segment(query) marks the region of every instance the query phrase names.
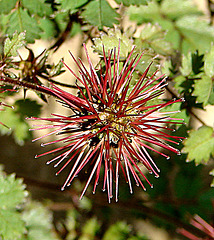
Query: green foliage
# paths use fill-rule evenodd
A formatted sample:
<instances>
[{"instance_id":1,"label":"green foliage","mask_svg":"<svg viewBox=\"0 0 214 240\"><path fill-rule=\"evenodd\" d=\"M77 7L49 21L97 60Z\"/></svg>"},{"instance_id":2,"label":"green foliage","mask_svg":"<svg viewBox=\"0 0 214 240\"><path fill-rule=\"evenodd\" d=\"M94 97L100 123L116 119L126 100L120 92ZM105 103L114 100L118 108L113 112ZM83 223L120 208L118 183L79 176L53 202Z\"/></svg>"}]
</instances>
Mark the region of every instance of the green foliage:
<instances>
[{"instance_id":1,"label":"green foliage","mask_svg":"<svg viewBox=\"0 0 214 240\"><path fill-rule=\"evenodd\" d=\"M145 236L139 235L132 235L131 233L132 231L131 226L124 222L120 221L121 222L117 222L111 226L109 228L104 235L102 240L112 239L113 240L147 240L149 239Z\"/></svg>"},{"instance_id":2,"label":"green foliage","mask_svg":"<svg viewBox=\"0 0 214 240\"><path fill-rule=\"evenodd\" d=\"M101 55L103 55L103 45L104 47L105 53L115 48L116 48L118 52L118 47L120 43L120 56L122 59L126 58L131 51L133 47L133 42L126 34L122 34L120 30L116 29L110 29L107 34L103 34L100 38L95 38L94 41L94 50L100 54Z\"/></svg>"},{"instance_id":3,"label":"green foliage","mask_svg":"<svg viewBox=\"0 0 214 240\"><path fill-rule=\"evenodd\" d=\"M59 1L61 4L61 9L65 10L69 10L71 14L72 13L76 13L74 12L78 11L79 8L83 6L88 2L90 1L88 0L59 0Z\"/></svg>"},{"instance_id":4,"label":"green foliage","mask_svg":"<svg viewBox=\"0 0 214 240\"><path fill-rule=\"evenodd\" d=\"M10 209L15 209L18 205L22 204L27 193L25 190L25 185L21 182L24 182L20 179L15 179L15 174L12 174L7 176L5 175L1 172L0 179L0 190L1 188L0 195L0 204L1 202L0 208L5 210Z\"/></svg>"},{"instance_id":5,"label":"green foliage","mask_svg":"<svg viewBox=\"0 0 214 240\"><path fill-rule=\"evenodd\" d=\"M27 231L27 237L24 237L20 240L35 240L39 239L48 240L56 240L58 239L54 233L52 229L53 228L52 223L52 215L48 209L40 203L34 202L29 202L25 207L25 208L22 214L22 217L25 222Z\"/></svg>"},{"instance_id":6,"label":"green foliage","mask_svg":"<svg viewBox=\"0 0 214 240\"><path fill-rule=\"evenodd\" d=\"M96 218L92 218L88 220L85 224L82 229L82 234L79 239L80 240L93 240L100 227L98 222Z\"/></svg>"},{"instance_id":7,"label":"green foliage","mask_svg":"<svg viewBox=\"0 0 214 240\"><path fill-rule=\"evenodd\" d=\"M135 5L139 6L137 5L142 5L147 4L149 0L115 0L116 3L120 4L121 3L125 6Z\"/></svg>"},{"instance_id":8,"label":"green foliage","mask_svg":"<svg viewBox=\"0 0 214 240\"><path fill-rule=\"evenodd\" d=\"M197 96L197 100L198 102L202 102L205 105L207 105L213 88L212 79L209 77L205 75L203 75L200 80L196 80L195 83L195 87L193 93L193 95Z\"/></svg>"},{"instance_id":9,"label":"green foliage","mask_svg":"<svg viewBox=\"0 0 214 240\"><path fill-rule=\"evenodd\" d=\"M39 16L40 17L50 16L53 12L51 8L50 9L50 5L45 2L45 0L22 0L22 4L24 8L28 9L28 10L30 14L31 15L35 14Z\"/></svg>"},{"instance_id":10,"label":"green foliage","mask_svg":"<svg viewBox=\"0 0 214 240\"><path fill-rule=\"evenodd\" d=\"M0 13L8 14L14 7L15 9L15 5L17 1L15 0L6 1L8 0L3 0L1 1L0 2Z\"/></svg>"},{"instance_id":11,"label":"green foliage","mask_svg":"<svg viewBox=\"0 0 214 240\"><path fill-rule=\"evenodd\" d=\"M99 29L103 29L104 26L109 27L113 27L113 24L117 24L119 20L115 19L119 17L119 16L116 11L112 8L106 0L93 0L86 6L84 12L82 13L82 17L90 24L94 26L98 26ZM96 8L96 12L95 10Z\"/></svg>"},{"instance_id":12,"label":"green foliage","mask_svg":"<svg viewBox=\"0 0 214 240\"><path fill-rule=\"evenodd\" d=\"M208 162L210 155L214 156L214 145L213 130L211 127L203 126L197 130L192 130L189 135L189 138L184 141L184 145L183 152L188 153L187 160L190 161L195 160L195 164L199 164L203 161L204 162Z\"/></svg>"},{"instance_id":13,"label":"green foliage","mask_svg":"<svg viewBox=\"0 0 214 240\"><path fill-rule=\"evenodd\" d=\"M135 40L135 44L142 49L151 49L158 54L165 55L169 55L173 52L171 43L165 40L165 31L158 25L153 25L150 23L143 25L140 35L140 37Z\"/></svg>"},{"instance_id":14,"label":"green foliage","mask_svg":"<svg viewBox=\"0 0 214 240\"><path fill-rule=\"evenodd\" d=\"M179 68L180 73L182 74L175 78L174 77L175 85L174 86L179 93L184 95L185 99L189 101L186 104L192 103L194 107L201 108L209 104L212 104L213 98L213 83L212 79L209 75L211 74L211 63L212 49L205 54L200 55L197 51L193 53L189 52L187 55L182 55L181 60L181 65Z\"/></svg>"},{"instance_id":15,"label":"green foliage","mask_svg":"<svg viewBox=\"0 0 214 240\"><path fill-rule=\"evenodd\" d=\"M118 240L123 240L127 239L128 235L130 232L131 231L130 226L129 226L124 222L117 222L117 223L109 228L105 234L103 238L103 240L109 240L107 239Z\"/></svg>"},{"instance_id":16,"label":"green foliage","mask_svg":"<svg viewBox=\"0 0 214 240\"><path fill-rule=\"evenodd\" d=\"M182 56L180 69L179 69L182 75L185 76L189 76L192 71L192 56L191 52L187 52L189 53L186 55L183 54Z\"/></svg>"},{"instance_id":17,"label":"green foliage","mask_svg":"<svg viewBox=\"0 0 214 240\"><path fill-rule=\"evenodd\" d=\"M6 176L1 170L0 175L0 223L1 221L0 228L0 235L3 239L12 240L18 239L25 231L25 225L23 220L21 216L18 212L17 208L21 206L25 200L27 193L21 179L15 179L15 175L13 174Z\"/></svg>"},{"instance_id":18,"label":"green foliage","mask_svg":"<svg viewBox=\"0 0 214 240\"><path fill-rule=\"evenodd\" d=\"M214 47L212 44L210 51L206 53L204 59L205 59L204 62L204 71L207 76L211 78L214 76L214 64L213 66L214 58Z\"/></svg>"},{"instance_id":19,"label":"green foliage","mask_svg":"<svg viewBox=\"0 0 214 240\"><path fill-rule=\"evenodd\" d=\"M1 113L1 118L3 123L7 123L11 130L9 130L3 126L0 125L0 128L1 134L7 134L11 132L12 131L14 138L17 143L21 145L24 144L24 140L29 139L31 136L29 132L29 125L23 120L25 119L20 118L19 114L18 114L12 109L7 109L6 111L2 112Z\"/></svg>"},{"instance_id":20,"label":"green foliage","mask_svg":"<svg viewBox=\"0 0 214 240\"><path fill-rule=\"evenodd\" d=\"M161 6L160 8L162 13L163 13L169 18L173 20L174 20L187 15L196 15L201 14L201 13L193 2L188 0L164 0L163 2L162 0Z\"/></svg>"},{"instance_id":21,"label":"green foliage","mask_svg":"<svg viewBox=\"0 0 214 240\"><path fill-rule=\"evenodd\" d=\"M38 116L40 113L41 105L37 104L36 101L32 101L32 100L27 99L25 100L17 100L14 104L14 106L15 110L10 108L6 109L5 111L1 112L1 119L3 123L7 123L11 130L9 130L3 126L1 124L0 126L0 130L2 134L7 134L11 132L12 132L15 139L18 144L24 144L24 141L30 138L31 136L30 132L29 131L29 126L25 119L26 116Z\"/></svg>"},{"instance_id":22,"label":"green foliage","mask_svg":"<svg viewBox=\"0 0 214 240\"><path fill-rule=\"evenodd\" d=\"M4 56L9 57L14 56L12 57L16 57L18 54L18 49L22 47L25 43L25 33L23 32L22 31L19 35L16 31L13 35L12 39L8 38L7 37L4 43Z\"/></svg>"},{"instance_id":23,"label":"green foliage","mask_svg":"<svg viewBox=\"0 0 214 240\"><path fill-rule=\"evenodd\" d=\"M189 50L193 51L197 49L203 52L206 51L213 40L214 36L213 26L210 26L208 22L199 16L203 14L199 11L192 1L186 0L179 1L177 0L163 0L160 5L155 1L148 2L148 6L141 6L137 8L133 6L130 7L128 11L131 20L135 21L140 24L147 22L158 23L163 29L167 30L166 40L170 41L173 45L174 49L178 49L185 53Z\"/></svg>"},{"instance_id":24,"label":"green foliage","mask_svg":"<svg viewBox=\"0 0 214 240\"><path fill-rule=\"evenodd\" d=\"M0 223L1 221L0 230L0 235L2 239L13 240L17 239L22 240L34 240L38 239L49 240L55 240L59 239L53 231L52 218L52 214L45 206L40 203L34 202L29 199L26 204L26 198L28 194L23 183L22 179L16 179L15 174L7 175L1 171L0 174Z\"/></svg>"},{"instance_id":25,"label":"green foliage","mask_svg":"<svg viewBox=\"0 0 214 240\"><path fill-rule=\"evenodd\" d=\"M40 38L41 28L39 27L35 18L29 15L27 11L21 8L18 8L18 9L10 14L9 17L7 25L6 32L7 34L12 35L16 30L19 33L26 31L26 41L30 43L34 43L35 39L36 39Z\"/></svg>"}]
</instances>

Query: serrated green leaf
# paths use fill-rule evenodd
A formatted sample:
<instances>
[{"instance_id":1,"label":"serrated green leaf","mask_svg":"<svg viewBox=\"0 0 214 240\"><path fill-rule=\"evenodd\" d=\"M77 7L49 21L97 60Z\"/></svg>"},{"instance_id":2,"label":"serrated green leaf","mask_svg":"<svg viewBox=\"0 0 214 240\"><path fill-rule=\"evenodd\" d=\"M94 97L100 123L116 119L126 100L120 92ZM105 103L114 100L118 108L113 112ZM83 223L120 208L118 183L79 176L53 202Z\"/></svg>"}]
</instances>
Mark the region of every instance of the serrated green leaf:
<instances>
[{"instance_id":1,"label":"serrated green leaf","mask_svg":"<svg viewBox=\"0 0 214 240\"><path fill-rule=\"evenodd\" d=\"M57 240L57 238L53 232L52 229L53 228L52 223L52 216L51 212L49 212L47 208L42 205L42 204L34 202L30 202L26 207L22 215L22 217L26 224L26 228L28 229L27 238L27 240L36 240L40 239L45 240Z\"/></svg>"},{"instance_id":2,"label":"serrated green leaf","mask_svg":"<svg viewBox=\"0 0 214 240\"><path fill-rule=\"evenodd\" d=\"M192 56L191 52L187 52L189 53L186 55L183 54L182 56L181 63L181 67L179 69L181 73L183 76L187 76L190 75L191 71L192 73Z\"/></svg>"},{"instance_id":3,"label":"serrated green leaf","mask_svg":"<svg viewBox=\"0 0 214 240\"><path fill-rule=\"evenodd\" d=\"M14 7L15 9L16 2L17 4L17 0L8 0L10 1L6 0L1 0L0 3L0 15L1 13L8 14Z\"/></svg>"},{"instance_id":4,"label":"serrated green leaf","mask_svg":"<svg viewBox=\"0 0 214 240\"><path fill-rule=\"evenodd\" d=\"M152 41L151 44L151 48L155 50L155 52L157 52L159 54L164 55L168 55L172 54L173 50L172 52L172 44L168 42L164 39L156 39Z\"/></svg>"},{"instance_id":5,"label":"serrated green leaf","mask_svg":"<svg viewBox=\"0 0 214 240\"><path fill-rule=\"evenodd\" d=\"M51 39L56 36L57 32L56 28L55 23L48 18L41 18L39 19L41 30L42 28L41 38L44 39Z\"/></svg>"},{"instance_id":6,"label":"serrated green leaf","mask_svg":"<svg viewBox=\"0 0 214 240\"><path fill-rule=\"evenodd\" d=\"M51 6L48 4L47 4L45 0L22 0L22 4L24 8L25 8L29 11L31 15L35 14L41 17L48 16L50 16L53 12Z\"/></svg>"},{"instance_id":7,"label":"serrated green leaf","mask_svg":"<svg viewBox=\"0 0 214 240\"><path fill-rule=\"evenodd\" d=\"M20 212L19 214L16 209L25 201L25 197L27 196L27 192L25 190L25 186L22 181L21 179L15 179L15 175L13 174L7 176L2 172L0 172L0 227L0 235L2 239L13 240L17 239L24 233L25 229L24 221L22 220Z\"/></svg>"},{"instance_id":8,"label":"serrated green leaf","mask_svg":"<svg viewBox=\"0 0 214 240\"><path fill-rule=\"evenodd\" d=\"M116 29L110 29L107 34L103 34L100 38L95 38L94 41L94 45L93 47L95 51L102 55L103 55L103 45L105 50L105 51L107 54L109 50L113 50L114 48L118 49L119 43L120 41L120 57L122 58L126 58L129 52L130 53L131 52L133 45L132 41L126 34L122 34L120 30Z\"/></svg>"},{"instance_id":9,"label":"serrated green leaf","mask_svg":"<svg viewBox=\"0 0 214 240\"><path fill-rule=\"evenodd\" d=\"M140 5L146 5L147 4L149 0L115 0L116 3L121 4L121 3L125 6L135 5L139 6Z\"/></svg>"},{"instance_id":10,"label":"serrated green leaf","mask_svg":"<svg viewBox=\"0 0 214 240\"><path fill-rule=\"evenodd\" d=\"M209 98L213 88L212 79L209 77L205 75L203 75L200 80L195 80L195 82L194 86L195 86L193 93L194 96L197 96L197 100L198 102L202 102L205 107L208 103Z\"/></svg>"},{"instance_id":11,"label":"serrated green leaf","mask_svg":"<svg viewBox=\"0 0 214 240\"><path fill-rule=\"evenodd\" d=\"M88 0L60 0L59 3L61 3L61 7L65 12L65 10L69 10L71 14L72 13L73 13L77 11L78 9L79 8L88 2L90 1Z\"/></svg>"},{"instance_id":12,"label":"serrated green leaf","mask_svg":"<svg viewBox=\"0 0 214 240\"><path fill-rule=\"evenodd\" d=\"M156 1L152 1L147 4L149 5L143 6L143 5L138 7L132 6L129 7L127 12L129 16L130 20L135 21L138 23L136 24L141 24L144 22L149 22L152 18L155 23L156 20L161 18L160 13L160 8L157 2Z\"/></svg>"},{"instance_id":13,"label":"serrated green leaf","mask_svg":"<svg viewBox=\"0 0 214 240\"><path fill-rule=\"evenodd\" d=\"M9 108L4 111L2 111L0 117L1 117L0 121L7 125L12 130L9 130L3 126L0 125L0 132L3 134L13 133L14 138L17 143L21 145L23 144L25 140L29 139L31 136L31 134L29 130L29 126L28 124L23 117L22 117L12 109Z\"/></svg>"},{"instance_id":14,"label":"serrated green leaf","mask_svg":"<svg viewBox=\"0 0 214 240\"><path fill-rule=\"evenodd\" d=\"M204 70L207 76L211 77L211 79L214 75L214 46L212 45L210 50L209 52L205 54L204 59Z\"/></svg>"},{"instance_id":15,"label":"serrated green leaf","mask_svg":"<svg viewBox=\"0 0 214 240\"><path fill-rule=\"evenodd\" d=\"M136 40L138 47L141 46L141 48L144 48L149 49L147 48L153 49L156 53L164 55L168 55L172 53L172 44L166 41L165 38L165 31L158 25L157 24L153 25L150 23L144 25L140 34L140 36L138 40Z\"/></svg>"},{"instance_id":16,"label":"serrated green leaf","mask_svg":"<svg viewBox=\"0 0 214 240\"><path fill-rule=\"evenodd\" d=\"M174 88L180 93L182 93L184 90L184 86L183 85L186 80L187 79L183 76L181 75L175 78L174 79L174 84L175 82Z\"/></svg>"},{"instance_id":17,"label":"serrated green leaf","mask_svg":"<svg viewBox=\"0 0 214 240\"><path fill-rule=\"evenodd\" d=\"M163 38L165 34L164 33L163 29L158 25L157 24L153 25L150 23L146 24L142 27L142 30L140 34L140 38L144 41L151 40L149 41L156 39Z\"/></svg>"},{"instance_id":18,"label":"serrated green leaf","mask_svg":"<svg viewBox=\"0 0 214 240\"><path fill-rule=\"evenodd\" d=\"M14 174L8 175L10 176L5 176L1 174L0 177L0 210L3 209L9 209L16 208L19 204L23 203L25 197L27 193L24 189L25 189L25 185L23 184L21 179L15 179L15 175Z\"/></svg>"},{"instance_id":19,"label":"serrated green leaf","mask_svg":"<svg viewBox=\"0 0 214 240\"><path fill-rule=\"evenodd\" d=\"M167 76L170 76L171 72L171 70L173 67L172 68L172 64L171 60L165 60L161 66L161 73Z\"/></svg>"},{"instance_id":20,"label":"serrated green leaf","mask_svg":"<svg viewBox=\"0 0 214 240\"><path fill-rule=\"evenodd\" d=\"M201 13L195 6L192 1L188 0L164 0L159 4L155 1L149 2L147 6L133 7L132 5L128 10L128 14L131 20L135 21L140 24L147 22L158 23L164 30L168 30L165 39L173 44L174 49L180 49L181 47L183 53L188 53L189 50L195 50L197 49L203 52L207 51L210 44L213 40L214 36L214 27L209 24L209 22L200 17Z\"/></svg>"},{"instance_id":21,"label":"serrated green leaf","mask_svg":"<svg viewBox=\"0 0 214 240\"><path fill-rule=\"evenodd\" d=\"M166 16L174 20L183 16L188 15L200 15L202 14L192 0L163 0L161 6L160 11Z\"/></svg>"},{"instance_id":22,"label":"serrated green leaf","mask_svg":"<svg viewBox=\"0 0 214 240\"><path fill-rule=\"evenodd\" d=\"M190 132L189 137L183 142L184 146L183 150L181 151L188 154L187 159L189 161L195 160L195 163L198 164L202 163L202 161L206 163L210 159L210 155L214 156L214 144L213 129L207 126L203 126L198 129L199 130L194 130Z\"/></svg>"},{"instance_id":23,"label":"serrated green leaf","mask_svg":"<svg viewBox=\"0 0 214 240\"><path fill-rule=\"evenodd\" d=\"M209 104L214 105L214 84L211 92L210 95L208 102Z\"/></svg>"},{"instance_id":24,"label":"serrated green leaf","mask_svg":"<svg viewBox=\"0 0 214 240\"><path fill-rule=\"evenodd\" d=\"M5 42L4 43L4 55L7 57L12 57L10 56L16 57L18 54L18 52L17 52L19 48L20 48L24 45L25 41L25 33L23 32L19 33L15 32L12 37L10 40L10 38L6 38Z\"/></svg>"},{"instance_id":25,"label":"serrated green leaf","mask_svg":"<svg viewBox=\"0 0 214 240\"><path fill-rule=\"evenodd\" d=\"M191 50L199 50L202 52L204 52L208 50L208 45L209 47L212 41L213 43L214 35L214 27L210 25L209 26L209 22L197 16L185 16L181 18L179 18L176 22L176 26L179 30L183 37L184 37L185 41L183 44L185 44L185 48L184 51Z\"/></svg>"},{"instance_id":26,"label":"serrated green leaf","mask_svg":"<svg viewBox=\"0 0 214 240\"><path fill-rule=\"evenodd\" d=\"M6 33L12 36L12 34L16 31L19 33L26 31L26 41L29 43L34 43L35 39L39 39L40 38L40 34L42 31L34 17L29 15L27 11L22 9L23 8L19 8L10 14L9 19L8 25L6 31Z\"/></svg>"},{"instance_id":27,"label":"serrated green leaf","mask_svg":"<svg viewBox=\"0 0 214 240\"><path fill-rule=\"evenodd\" d=\"M119 18L119 14L112 8L106 0L93 0L95 1L91 1L85 8L85 9L81 15L87 22L94 26L98 26L99 29L102 29L104 26L109 27L113 27L113 24L118 24L118 20L115 18Z\"/></svg>"},{"instance_id":28,"label":"serrated green leaf","mask_svg":"<svg viewBox=\"0 0 214 240\"><path fill-rule=\"evenodd\" d=\"M20 214L11 210L12 211L0 209L0 223L1 221L0 228L0 236L4 237L1 239L10 240L15 240L19 238L25 231L25 226Z\"/></svg>"}]
</instances>

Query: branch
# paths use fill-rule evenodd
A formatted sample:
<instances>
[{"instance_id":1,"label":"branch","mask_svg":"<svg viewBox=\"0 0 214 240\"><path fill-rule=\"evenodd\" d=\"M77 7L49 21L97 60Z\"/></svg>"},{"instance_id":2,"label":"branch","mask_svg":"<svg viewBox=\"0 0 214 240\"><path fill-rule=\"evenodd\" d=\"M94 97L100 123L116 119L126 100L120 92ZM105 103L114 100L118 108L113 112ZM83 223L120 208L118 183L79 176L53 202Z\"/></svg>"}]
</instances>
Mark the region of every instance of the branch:
<instances>
[{"instance_id":1,"label":"branch","mask_svg":"<svg viewBox=\"0 0 214 240\"><path fill-rule=\"evenodd\" d=\"M207 124L194 113L192 109L188 108L187 107L188 112L203 125L206 126ZM169 88L169 86L167 86L165 87L167 91L171 94L173 98L179 99L181 97L178 97L176 93L174 93L172 89Z\"/></svg>"},{"instance_id":2,"label":"branch","mask_svg":"<svg viewBox=\"0 0 214 240\"><path fill-rule=\"evenodd\" d=\"M78 17L78 13L76 13L72 15L69 14L69 20L65 29L62 33L60 37L58 39L49 49L49 50L54 49L54 51L55 53L58 49L65 41L68 37L70 32L71 32L73 24L73 22L77 22Z\"/></svg>"},{"instance_id":3,"label":"branch","mask_svg":"<svg viewBox=\"0 0 214 240\"><path fill-rule=\"evenodd\" d=\"M66 84L68 83L62 83L54 80L46 76L42 75L37 75L42 78L43 78L43 79L48 81L49 82L53 83L60 86L69 88L78 89L76 85Z\"/></svg>"}]
</instances>

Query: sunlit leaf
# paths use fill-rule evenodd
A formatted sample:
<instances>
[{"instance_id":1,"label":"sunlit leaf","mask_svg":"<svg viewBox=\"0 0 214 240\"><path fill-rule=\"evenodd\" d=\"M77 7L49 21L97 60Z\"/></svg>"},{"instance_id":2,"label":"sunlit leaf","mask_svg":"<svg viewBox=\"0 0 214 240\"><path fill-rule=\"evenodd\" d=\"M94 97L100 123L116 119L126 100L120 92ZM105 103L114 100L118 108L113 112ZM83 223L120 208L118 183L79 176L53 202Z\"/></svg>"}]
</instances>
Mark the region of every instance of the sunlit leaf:
<instances>
[{"instance_id":1,"label":"sunlit leaf","mask_svg":"<svg viewBox=\"0 0 214 240\"><path fill-rule=\"evenodd\" d=\"M205 59L204 64L204 70L207 76L212 77L214 76L214 46L212 45L210 50L209 52L205 54L204 61Z\"/></svg>"},{"instance_id":2,"label":"sunlit leaf","mask_svg":"<svg viewBox=\"0 0 214 240\"><path fill-rule=\"evenodd\" d=\"M134 6L131 6L129 7L127 12L129 16L130 20L135 21L139 24L141 24L144 22L149 22L152 18L154 22L158 22L156 20L161 18L160 13L160 11L158 3L154 1L152 1L148 3L149 4L145 6L143 5L138 7Z\"/></svg>"},{"instance_id":3,"label":"sunlit leaf","mask_svg":"<svg viewBox=\"0 0 214 240\"><path fill-rule=\"evenodd\" d=\"M190 133L188 138L183 142L184 146L182 150L183 152L188 154L187 160L190 161L195 160L195 164L199 164L203 161L204 162L208 162L210 155L214 156L214 144L213 129L210 127L206 126L202 126L197 130L192 130Z\"/></svg>"},{"instance_id":4,"label":"sunlit leaf","mask_svg":"<svg viewBox=\"0 0 214 240\"><path fill-rule=\"evenodd\" d=\"M130 53L132 49L133 45L133 41L125 34L122 34L120 30L116 29L110 29L107 34L103 34L100 38L95 38L94 41L94 45L93 47L95 51L102 55L103 55L103 45L105 50L105 51L107 54L109 50L113 50L115 47L118 48L120 42L120 57L123 58L127 57L128 53Z\"/></svg>"},{"instance_id":5,"label":"sunlit leaf","mask_svg":"<svg viewBox=\"0 0 214 240\"><path fill-rule=\"evenodd\" d=\"M0 209L8 209L15 208L17 205L22 203L27 193L24 189L25 189L25 185L23 184L21 179L15 179L15 175L13 174L12 174L8 176L4 176L2 173L0 176Z\"/></svg>"},{"instance_id":6,"label":"sunlit leaf","mask_svg":"<svg viewBox=\"0 0 214 240\"><path fill-rule=\"evenodd\" d=\"M211 78L205 75L203 75L201 79L197 80L195 80L195 85L194 83L195 89L194 87L193 95L197 96L197 100L198 102L202 102L204 106L208 104L208 101L213 87L212 80Z\"/></svg>"},{"instance_id":7,"label":"sunlit leaf","mask_svg":"<svg viewBox=\"0 0 214 240\"><path fill-rule=\"evenodd\" d=\"M197 16L185 16L181 18L179 18L176 22L176 26L179 30L185 40L184 45L184 51L193 50L199 50L202 52L204 52L208 50L210 45L214 38L214 27L209 24L209 22L202 19Z\"/></svg>"},{"instance_id":8,"label":"sunlit leaf","mask_svg":"<svg viewBox=\"0 0 214 240\"><path fill-rule=\"evenodd\" d=\"M160 10L161 12L162 13L168 17L174 20L183 16L188 15L200 15L202 14L194 3L194 1L188 0L163 0L161 6Z\"/></svg>"},{"instance_id":9,"label":"sunlit leaf","mask_svg":"<svg viewBox=\"0 0 214 240\"><path fill-rule=\"evenodd\" d=\"M12 57L14 57L18 55L18 54L17 50L23 46L25 42L25 32L21 32L19 35L17 32L15 32L12 37L10 40L10 38L6 38L5 42L4 43L4 55L8 57L14 56Z\"/></svg>"},{"instance_id":10,"label":"sunlit leaf","mask_svg":"<svg viewBox=\"0 0 214 240\"><path fill-rule=\"evenodd\" d=\"M6 0L1 0L0 3L0 13L8 14L14 7L15 9L15 6L17 2L17 0L8 0L10 1Z\"/></svg>"},{"instance_id":11,"label":"sunlit leaf","mask_svg":"<svg viewBox=\"0 0 214 240\"><path fill-rule=\"evenodd\" d=\"M50 211L44 206L40 203L32 202L26 206L24 211L22 215L24 222L25 220L27 231L27 239L25 240L36 240L40 239L45 240L56 240L58 239L52 230L52 215Z\"/></svg>"},{"instance_id":12,"label":"sunlit leaf","mask_svg":"<svg viewBox=\"0 0 214 240\"><path fill-rule=\"evenodd\" d=\"M3 134L13 133L14 138L17 143L21 145L23 144L25 140L29 139L31 136L31 134L29 130L29 126L23 117L22 117L12 109L9 108L4 111L1 112L1 122L2 122L7 125L10 129L10 130L1 125L0 126L0 132Z\"/></svg>"},{"instance_id":13,"label":"sunlit leaf","mask_svg":"<svg viewBox=\"0 0 214 240\"><path fill-rule=\"evenodd\" d=\"M179 69L183 76L188 76L192 71L192 56L191 52L187 52L189 53L186 55L183 54L182 57L181 63L181 67Z\"/></svg>"},{"instance_id":14,"label":"sunlit leaf","mask_svg":"<svg viewBox=\"0 0 214 240\"><path fill-rule=\"evenodd\" d=\"M27 193L25 190L25 186L22 181L21 179L16 179L14 174L8 175L8 176L1 171L0 172L0 223L1 221L0 228L0 235L2 239L13 240L17 239L24 233L25 229L24 221L22 220L21 215L21 214L17 212L17 208L21 206L25 200Z\"/></svg>"},{"instance_id":15,"label":"sunlit leaf","mask_svg":"<svg viewBox=\"0 0 214 240\"><path fill-rule=\"evenodd\" d=\"M14 211L0 209L0 218L1 222L0 227L0 234L3 238L1 239L10 240L14 240L19 239L19 238L25 231L25 225L23 220L22 219L20 214Z\"/></svg>"}]
</instances>

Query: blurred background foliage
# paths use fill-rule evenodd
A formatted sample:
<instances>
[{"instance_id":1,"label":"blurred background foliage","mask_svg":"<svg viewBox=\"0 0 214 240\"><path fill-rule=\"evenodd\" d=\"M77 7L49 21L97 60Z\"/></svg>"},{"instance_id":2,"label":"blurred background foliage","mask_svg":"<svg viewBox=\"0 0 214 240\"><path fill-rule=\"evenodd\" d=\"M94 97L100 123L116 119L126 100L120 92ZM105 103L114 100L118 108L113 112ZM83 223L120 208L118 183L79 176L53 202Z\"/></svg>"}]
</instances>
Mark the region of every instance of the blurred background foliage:
<instances>
[{"instance_id":1,"label":"blurred background foliage","mask_svg":"<svg viewBox=\"0 0 214 240\"><path fill-rule=\"evenodd\" d=\"M64 74L64 69L61 62L53 60L55 55L66 57L60 52L65 44L68 50L75 40L76 56L82 57L82 42L93 47L95 63L99 57L102 65L103 44L106 52L121 43L121 63L126 58L135 44L135 54L144 52L141 63L137 67L138 75L142 74L150 63L153 62L149 74L158 69L167 76L166 99L184 98L185 102L166 107L168 111L178 111L173 117L183 118L186 124L182 126L172 126L177 130L176 134L187 138L179 145L182 155L171 155L171 159L167 161L163 158L151 153L161 171L160 178L155 180L153 176L147 176L155 187L144 192L135 187L133 196L128 192L126 182L120 182L120 202L108 204L100 188L94 196L89 189L82 201L78 200L80 193L86 179L85 174L80 174L71 187L63 192L59 192L64 176L54 177L53 170L44 166L44 159L35 161L32 157L41 151L40 147L31 143L33 135L29 130L30 124L26 117L47 116L47 112L56 108L56 103L46 95L25 88L19 91L2 92L0 118L1 146L0 159L3 166L0 172L0 239L9 240L59 239L74 240L110 239L117 240L214 239L214 237L190 224L190 219L196 214L212 225L214 220L214 191L213 187L214 164L213 160L214 154L213 112L214 98L214 28L213 24L214 4L212 0L197 1L190 0L70 0L0 0L0 27L1 31L0 66L1 77L21 81L26 84L43 85L54 83L71 91L75 91L72 77ZM190 234L185 237L179 234L179 229L184 229ZM38 53L37 49L41 49L41 43L47 46ZM211 108L211 121L206 119ZM4 106L5 103L14 107L10 108Z\"/></svg>"}]
</instances>

